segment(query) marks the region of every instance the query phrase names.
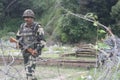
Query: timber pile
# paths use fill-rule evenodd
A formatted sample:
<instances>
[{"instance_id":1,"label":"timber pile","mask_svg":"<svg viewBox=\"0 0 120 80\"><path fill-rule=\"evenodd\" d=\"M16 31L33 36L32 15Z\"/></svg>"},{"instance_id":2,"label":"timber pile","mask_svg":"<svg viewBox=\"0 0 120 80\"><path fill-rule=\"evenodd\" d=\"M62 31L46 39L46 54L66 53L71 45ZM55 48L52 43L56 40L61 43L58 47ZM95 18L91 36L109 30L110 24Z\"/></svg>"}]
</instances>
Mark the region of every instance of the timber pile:
<instances>
[{"instance_id":1,"label":"timber pile","mask_svg":"<svg viewBox=\"0 0 120 80\"><path fill-rule=\"evenodd\" d=\"M97 52L96 51L92 46L92 44L84 44L76 46L79 48L74 52L76 53L63 54L62 57L70 56L83 57L95 57Z\"/></svg>"},{"instance_id":2,"label":"timber pile","mask_svg":"<svg viewBox=\"0 0 120 80\"><path fill-rule=\"evenodd\" d=\"M78 49L77 49L75 53L77 57L95 57L97 52L92 46L92 44L83 44L85 45L80 45Z\"/></svg>"}]
</instances>

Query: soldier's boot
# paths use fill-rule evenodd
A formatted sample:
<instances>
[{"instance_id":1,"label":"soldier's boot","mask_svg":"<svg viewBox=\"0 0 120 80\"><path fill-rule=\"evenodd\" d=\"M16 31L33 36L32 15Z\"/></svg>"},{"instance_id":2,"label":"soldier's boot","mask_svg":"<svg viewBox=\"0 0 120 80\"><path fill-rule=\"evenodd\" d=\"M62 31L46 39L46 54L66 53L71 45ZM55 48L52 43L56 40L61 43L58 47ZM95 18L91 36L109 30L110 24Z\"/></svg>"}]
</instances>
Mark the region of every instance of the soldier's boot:
<instances>
[{"instance_id":1,"label":"soldier's boot","mask_svg":"<svg viewBox=\"0 0 120 80\"><path fill-rule=\"evenodd\" d=\"M27 80L34 80L32 78L28 77Z\"/></svg>"},{"instance_id":2,"label":"soldier's boot","mask_svg":"<svg viewBox=\"0 0 120 80\"><path fill-rule=\"evenodd\" d=\"M37 78L33 78L35 79L31 79L33 80L37 80Z\"/></svg>"},{"instance_id":3,"label":"soldier's boot","mask_svg":"<svg viewBox=\"0 0 120 80\"><path fill-rule=\"evenodd\" d=\"M38 79L32 76L28 76L27 79L28 80L36 80Z\"/></svg>"}]
</instances>

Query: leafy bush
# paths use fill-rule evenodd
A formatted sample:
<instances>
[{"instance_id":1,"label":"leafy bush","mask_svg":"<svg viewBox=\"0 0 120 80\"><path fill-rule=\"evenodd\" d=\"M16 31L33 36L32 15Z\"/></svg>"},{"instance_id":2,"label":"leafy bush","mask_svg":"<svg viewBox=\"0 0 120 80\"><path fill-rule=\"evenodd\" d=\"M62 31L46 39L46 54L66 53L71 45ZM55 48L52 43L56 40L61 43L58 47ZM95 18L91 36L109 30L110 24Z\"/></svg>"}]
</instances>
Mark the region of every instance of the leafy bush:
<instances>
[{"instance_id":1,"label":"leafy bush","mask_svg":"<svg viewBox=\"0 0 120 80\"><path fill-rule=\"evenodd\" d=\"M7 36L9 32L13 32L16 33L17 32L19 27L20 27L20 25L22 22L22 20L18 18L19 19L13 19L9 20L11 19L6 20L4 24L3 23L4 28L0 30L0 37Z\"/></svg>"},{"instance_id":2,"label":"leafy bush","mask_svg":"<svg viewBox=\"0 0 120 80\"><path fill-rule=\"evenodd\" d=\"M96 27L92 26L92 24L81 19L71 15L68 15L64 16L64 17L61 23L60 28L62 32L61 35L61 41L66 42L75 43L81 41L79 40L84 40L88 41L92 39L93 41L96 37L96 34L94 33L98 33L96 31Z\"/></svg>"}]
</instances>

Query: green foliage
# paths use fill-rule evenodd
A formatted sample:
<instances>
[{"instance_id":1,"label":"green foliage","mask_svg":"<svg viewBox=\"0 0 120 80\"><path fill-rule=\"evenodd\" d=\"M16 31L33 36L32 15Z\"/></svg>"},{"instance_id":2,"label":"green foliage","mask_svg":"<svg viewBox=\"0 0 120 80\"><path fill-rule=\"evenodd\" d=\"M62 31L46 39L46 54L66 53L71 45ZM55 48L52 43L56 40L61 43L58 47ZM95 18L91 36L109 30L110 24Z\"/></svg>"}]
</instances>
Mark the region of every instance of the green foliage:
<instances>
[{"instance_id":1,"label":"green foliage","mask_svg":"<svg viewBox=\"0 0 120 80\"><path fill-rule=\"evenodd\" d=\"M104 24L104 25L108 25L112 23L113 23L112 20L110 13L111 11L112 6L115 5L118 0L85 0L86 2L86 4L82 4L81 7L83 7L82 11L80 12L83 13L81 12L86 13L92 12L98 16L99 23L100 22Z\"/></svg>"},{"instance_id":2,"label":"green foliage","mask_svg":"<svg viewBox=\"0 0 120 80\"><path fill-rule=\"evenodd\" d=\"M50 8L46 11L45 12L42 17L41 20L41 22L44 26L45 24L44 28L45 30L48 34L49 39L55 40L56 41L60 41L61 30L60 29L59 25L61 25L61 20L62 22L63 16L62 17L61 12L62 14L61 7L59 7L59 3L58 2L53 0L54 2L49 5L52 5L48 7Z\"/></svg>"},{"instance_id":3,"label":"green foliage","mask_svg":"<svg viewBox=\"0 0 120 80\"><path fill-rule=\"evenodd\" d=\"M96 21L92 24L95 26L98 26L98 21Z\"/></svg>"},{"instance_id":4,"label":"green foliage","mask_svg":"<svg viewBox=\"0 0 120 80\"><path fill-rule=\"evenodd\" d=\"M70 37L66 35L68 34L62 33L61 34L61 41L65 43L66 43L70 40L68 40L69 38Z\"/></svg>"},{"instance_id":5,"label":"green foliage","mask_svg":"<svg viewBox=\"0 0 120 80\"><path fill-rule=\"evenodd\" d=\"M0 18L2 16L3 6L3 5L0 1Z\"/></svg>"},{"instance_id":6,"label":"green foliage","mask_svg":"<svg viewBox=\"0 0 120 80\"><path fill-rule=\"evenodd\" d=\"M114 28L114 33L119 34L120 28L118 23L119 21L119 8L120 0L117 4L115 3L119 0L26 0L15 0L15 3L14 0L1 0L0 3L0 30L1 28L0 36L5 35L9 32L16 32L19 27L19 26L22 21L22 19L20 19L24 10L29 8L34 10L33 11L35 12L36 16L36 20L40 22L44 27L48 38L52 39L66 43L73 43L78 42L82 40L89 41L93 41L93 43L96 39L97 34L98 36L99 37L104 37L105 32L100 29L101 30L97 30L98 27L94 27L97 26L98 26L98 21L101 22L106 25L117 24L111 28ZM71 15L70 14L65 12L61 7L61 6L70 11L77 14L84 14L88 13L87 16L87 18L94 20L94 22L93 24L91 23L76 17ZM114 20L115 17L115 22L111 21ZM112 12L111 10L112 7ZM111 16L110 14L111 12ZM114 5L116 6L113 6Z\"/></svg>"},{"instance_id":7,"label":"green foliage","mask_svg":"<svg viewBox=\"0 0 120 80\"><path fill-rule=\"evenodd\" d=\"M22 21L18 18L19 19L15 19L9 20L9 19L5 21L4 25L3 23L4 28L1 30L0 31L0 37L7 36L9 32L13 32L16 33L18 29L19 28Z\"/></svg>"},{"instance_id":8,"label":"green foliage","mask_svg":"<svg viewBox=\"0 0 120 80\"><path fill-rule=\"evenodd\" d=\"M69 15L64 16L64 19L63 19L61 24L60 27L62 31L61 38L63 39L60 39L64 41L62 42L68 42L72 43L79 42L81 40L91 41L89 40L91 39L95 40L96 34L95 33L98 33L96 31L96 27L92 26L92 24L85 21L81 19L74 16L67 14ZM93 30L94 31L94 35L93 32Z\"/></svg>"},{"instance_id":9,"label":"green foliage","mask_svg":"<svg viewBox=\"0 0 120 80\"><path fill-rule=\"evenodd\" d=\"M97 30L97 35L99 40L100 40L104 38L105 38L106 34L106 31L100 28L100 29Z\"/></svg>"},{"instance_id":10,"label":"green foliage","mask_svg":"<svg viewBox=\"0 0 120 80\"><path fill-rule=\"evenodd\" d=\"M103 49L110 49L110 45L109 47L108 45L104 43L99 41L98 43L97 41L97 44L98 48Z\"/></svg>"},{"instance_id":11,"label":"green foliage","mask_svg":"<svg viewBox=\"0 0 120 80\"><path fill-rule=\"evenodd\" d=\"M80 8L80 4L81 0L62 0L61 5L62 3L62 6L71 11L77 13L75 12L79 12ZM82 1L83 1L84 0L82 0Z\"/></svg>"},{"instance_id":12,"label":"green foliage","mask_svg":"<svg viewBox=\"0 0 120 80\"><path fill-rule=\"evenodd\" d=\"M112 17L113 17L117 20L115 21L119 21L120 19L120 13L119 15L120 11L120 1L118 1L118 3L112 7L112 9L111 13Z\"/></svg>"},{"instance_id":13,"label":"green foliage","mask_svg":"<svg viewBox=\"0 0 120 80\"><path fill-rule=\"evenodd\" d=\"M119 24L120 18L120 1L118 1L117 4L112 7L111 15L114 20L114 24L112 25L112 29L115 34L120 37L120 33L119 35L120 29L120 22Z\"/></svg>"},{"instance_id":14,"label":"green foliage","mask_svg":"<svg viewBox=\"0 0 120 80\"><path fill-rule=\"evenodd\" d=\"M102 34L103 33L107 33L103 30L98 30L98 32Z\"/></svg>"}]
</instances>

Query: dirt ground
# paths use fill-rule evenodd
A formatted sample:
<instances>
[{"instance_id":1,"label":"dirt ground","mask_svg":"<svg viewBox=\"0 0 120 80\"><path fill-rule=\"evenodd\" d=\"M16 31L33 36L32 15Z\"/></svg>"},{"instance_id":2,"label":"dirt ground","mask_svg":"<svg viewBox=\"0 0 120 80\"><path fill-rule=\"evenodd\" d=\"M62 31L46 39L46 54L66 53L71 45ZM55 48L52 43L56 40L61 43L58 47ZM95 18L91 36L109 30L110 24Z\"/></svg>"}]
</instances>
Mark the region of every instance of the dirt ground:
<instances>
[{"instance_id":1,"label":"dirt ground","mask_svg":"<svg viewBox=\"0 0 120 80\"><path fill-rule=\"evenodd\" d=\"M36 69L36 73L35 74L38 80L75 80L76 75L78 77L80 77L80 73L81 74L84 72L87 74L87 72L86 72L82 70L79 68L68 68L57 66L42 66L38 65L40 66L37 65ZM26 80L25 76L26 77L24 69L24 66L22 65L18 65L14 66L0 66L0 80Z\"/></svg>"}]
</instances>

